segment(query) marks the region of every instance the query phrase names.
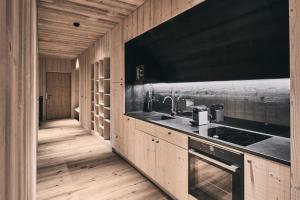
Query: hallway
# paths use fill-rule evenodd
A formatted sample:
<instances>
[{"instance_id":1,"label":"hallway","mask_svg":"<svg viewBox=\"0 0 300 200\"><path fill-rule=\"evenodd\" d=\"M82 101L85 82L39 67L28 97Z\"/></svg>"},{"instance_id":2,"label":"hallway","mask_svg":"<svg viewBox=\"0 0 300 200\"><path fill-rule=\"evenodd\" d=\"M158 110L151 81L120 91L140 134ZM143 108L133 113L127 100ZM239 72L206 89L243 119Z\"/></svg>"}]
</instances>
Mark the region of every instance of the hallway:
<instances>
[{"instance_id":1,"label":"hallway","mask_svg":"<svg viewBox=\"0 0 300 200\"><path fill-rule=\"evenodd\" d=\"M169 199L162 192L126 162L112 152L109 143L102 141L89 134L87 130L83 129L76 120L70 119L63 119L44 123L40 128L38 136L37 175L37 199L40 200L97 200L119 200L123 199L138 200L148 200Z\"/></svg>"}]
</instances>

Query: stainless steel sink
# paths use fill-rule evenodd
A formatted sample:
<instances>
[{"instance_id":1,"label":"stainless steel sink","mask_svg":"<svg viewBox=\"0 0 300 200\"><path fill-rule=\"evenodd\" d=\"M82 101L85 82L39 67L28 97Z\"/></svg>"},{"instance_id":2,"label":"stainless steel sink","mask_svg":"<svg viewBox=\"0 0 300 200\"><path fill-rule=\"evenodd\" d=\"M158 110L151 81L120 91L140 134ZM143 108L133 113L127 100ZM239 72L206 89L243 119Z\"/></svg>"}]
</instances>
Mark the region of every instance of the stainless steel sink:
<instances>
[{"instance_id":1,"label":"stainless steel sink","mask_svg":"<svg viewBox=\"0 0 300 200\"><path fill-rule=\"evenodd\" d=\"M152 116L147 119L149 119L155 121L167 120L171 119L175 119L176 118L171 116L165 115L154 115L156 116Z\"/></svg>"}]
</instances>

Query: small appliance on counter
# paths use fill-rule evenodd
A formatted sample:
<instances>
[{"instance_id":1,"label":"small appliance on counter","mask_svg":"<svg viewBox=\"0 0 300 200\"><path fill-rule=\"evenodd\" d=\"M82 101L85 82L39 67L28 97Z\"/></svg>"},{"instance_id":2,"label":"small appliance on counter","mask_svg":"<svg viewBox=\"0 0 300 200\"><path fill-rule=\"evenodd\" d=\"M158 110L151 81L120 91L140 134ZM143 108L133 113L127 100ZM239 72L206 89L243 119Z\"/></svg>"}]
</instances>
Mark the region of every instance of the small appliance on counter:
<instances>
[{"instance_id":1,"label":"small appliance on counter","mask_svg":"<svg viewBox=\"0 0 300 200\"><path fill-rule=\"evenodd\" d=\"M190 122L194 125L205 125L210 123L209 116L209 110L207 106L203 105L199 106L197 106L193 107L193 111L192 115L193 121Z\"/></svg>"},{"instance_id":2,"label":"small appliance on counter","mask_svg":"<svg viewBox=\"0 0 300 200\"><path fill-rule=\"evenodd\" d=\"M215 104L210 106L211 121L217 122L221 122L224 121L224 104Z\"/></svg>"}]
</instances>

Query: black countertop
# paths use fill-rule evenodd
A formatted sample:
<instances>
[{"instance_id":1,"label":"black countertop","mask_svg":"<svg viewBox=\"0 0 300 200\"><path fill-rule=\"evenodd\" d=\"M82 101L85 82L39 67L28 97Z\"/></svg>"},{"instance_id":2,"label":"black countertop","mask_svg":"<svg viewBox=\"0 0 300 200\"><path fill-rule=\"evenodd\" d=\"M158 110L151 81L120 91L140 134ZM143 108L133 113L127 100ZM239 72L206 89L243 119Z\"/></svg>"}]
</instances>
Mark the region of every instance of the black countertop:
<instances>
[{"instance_id":1,"label":"black countertop","mask_svg":"<svg viewBox=\"0 0 300 200\"><path fill-rule=\"evenodd\" d=\"M208 125L198 126L191 126L189 121L192 119L177 116L173 119L165 120L152 120L151 117L159 115L166 115L161 113L155 112L128 112L130 113L125 113L125 115L162 126L196 137L203 139L238 150L244 152L260 156L283 164L290 165L290 139L286 137L288 136L287 129L282 129L283 133L280 133L281 129L273 129L276 131L275 134L269 135L273 137L268 139L261 141L245 147L210 137L207 134L209 128L220 126L229 126L233 128L241 128L248 130L247 128L254 126L257 128L253 131L265 134L264 130L260 131L258 129L259 126L256 126L255 123L251 124L244 120L242 120L240 124L237 119L225 119L225 123L212 123ZM268 135L273 128L268 128ZM194 132L199 130L199 133Z\"/></svg>"}]
</instances>

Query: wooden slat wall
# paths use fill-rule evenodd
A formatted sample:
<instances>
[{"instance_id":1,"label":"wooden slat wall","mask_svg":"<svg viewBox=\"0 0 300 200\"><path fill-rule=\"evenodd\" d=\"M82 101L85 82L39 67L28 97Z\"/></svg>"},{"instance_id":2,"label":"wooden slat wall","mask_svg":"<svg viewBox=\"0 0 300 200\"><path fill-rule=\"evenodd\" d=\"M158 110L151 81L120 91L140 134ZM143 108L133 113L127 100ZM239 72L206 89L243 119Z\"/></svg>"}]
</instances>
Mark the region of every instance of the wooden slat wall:
<instances>
[{"instance_id":1,"label":"wooden slat wall","mask_svg":"<svg viewBox=\"0 0 300 200\"><path fill-rule=\"evenodd\" d=\"M7 42L8 38L7 32L6 13L7 12L6 5L6 1L0 1L0 46L2 47L0 51L0 113L1 111L0 120L0 183L5 183L6 179L5 177L6 171L5 161L6 157L6 140L5 142L6 134L6 111L7 113L6 105L6 101L8 100L6 96L6 83L8 80L6 75L8 70L7 66L9 62L8 57L8 46ZM0 184L0 200L5 199L5 184Z\"/></svg>"},{"instance_id":2,"label":"wooden slat wall","mask_svg":"<svg viewBox=\"0 0 300 200\"><path fill-rule=\"evenodd\" d=\"M300 117L300 49L299 51L300 43L299 39L300 35L300 1L296 0L289 0L290 12L290 61L291 71L290 69L291 77L291 199L296 200L300 199L300 138L300 123L299 125Z\"/></svg>"},{"instance_id":3,"label":"wooden slat wall","mask_svg":"<svg viewBox=\"0 0 300 200\"><path fill-rule=\"evenodd\" d=\"M35 188L36 176L36 149L37 119L37 91L37 47L36 14L36 0L2 0L0 3L0 43L1 47L0 54L0 98L0 147L0 200L30 200L35 199L36 187Z\"/></svg>"},{"instance_id":4,"label":"wooden slat wall","mask_svg":"<svg viewBox=\"0 0 300 200\"><path fill-rule=\"evenodd\" d=\"M106 56L111 58L111 82L123 82L124 72L124 43L129 40L135 37L169 19L194 6L205 0L147 0L140 7L127 17L120 23L115 26L112 30L107 33L82 54L79 56L80 64L80 117L81 124L86 128L90 129L91 120L90 111L91 100L90 93L91 84L90 77L90 71L91 63ZM118 75L121 73L122 78L113 75Z\"/></svg>"},{"instance_id":5,"label":"wooden slat wall","mask_svg":"<svg viewBox=\"0 0 300 200\"><path fill-rule=\"evenodd\" d=\"M72 69L71 76L71 96L72 94L71 101L71 109L72 107L71 113L71 117L73 118L75 117L75 113L74 108L78 107L79 105L79 69ZM77 61L73 60L72 66L76 66L76 62Z\"/></svg>"},{"instance_id":6,"label":"wooden slat wall","mask_svg":"<svg viewBox=\"0 0 300 200\"><path fill-rule=\"evenodd\" d=\"M83 127L89 129L91 128L91 112L90 114L91 106L91 64L105 57L109 57L110 53L111 32L108 32L108 33L96 42L83 53L79 57L79 98L80 112L80 116L79 114L80 121Z\"/></svg>"},{"instance_id":7,"label":"wooden slat wall","mask_svg":"<svg viewBox=\"0 0 300 200\"><path fill-rule=\"evenodd\" d=\"M43 96L44 100L43 107L43 120L47 119L46 118L46 101L45 103L46 97L46 73L49 72L72 73L71 74L72 83L71 88L71 96L72 94L71 103L71 116L74 117L74 107L78 107L78 100L77 100L79 96L78 90L76 87L76 83L78 83L80 79L76 78L76 74L75 64L76 64L75 60L65 59L46 57L41 56L39 59L39 96Z\"/></svg>"}]
</instances>

